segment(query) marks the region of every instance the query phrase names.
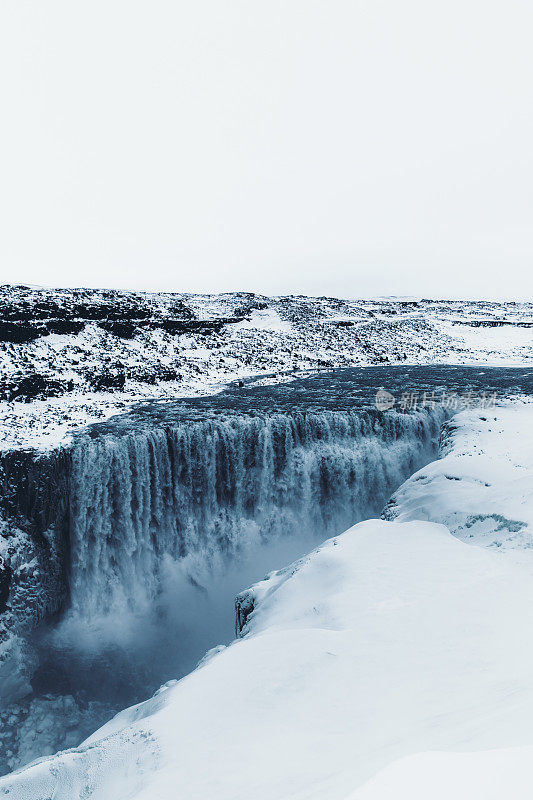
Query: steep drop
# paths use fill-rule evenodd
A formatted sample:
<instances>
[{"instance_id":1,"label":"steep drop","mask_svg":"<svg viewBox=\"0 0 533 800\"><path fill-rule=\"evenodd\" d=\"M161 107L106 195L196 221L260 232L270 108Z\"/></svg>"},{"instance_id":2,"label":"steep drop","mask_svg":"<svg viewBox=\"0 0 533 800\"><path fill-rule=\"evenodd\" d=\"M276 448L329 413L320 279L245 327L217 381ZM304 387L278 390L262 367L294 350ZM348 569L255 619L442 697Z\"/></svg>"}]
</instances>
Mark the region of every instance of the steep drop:
<instances>
[{"instance_id":1,"label":"steep drop","mask_svg":"<svg viewBox=\"0 0 533 800\"><path fill-rule=\"evenodd\" d=\"M379 415L358 411L256 415L229 415L203 420L187 420L169 427L146 427L118 436L103 427L95 438L82 437L73 449L70 482L70 590L72 607L87 617L110 609L117 603L132 604L155 600L159 591L163 561L190 559L191 581L199 581L193 565L214 565L222 559L237 559L255 547L290 538L323 539L368 516L378 513L390 494L407 476L434 457L444 412L438 406L430 412Z\"/></svg>"}]
</instances>

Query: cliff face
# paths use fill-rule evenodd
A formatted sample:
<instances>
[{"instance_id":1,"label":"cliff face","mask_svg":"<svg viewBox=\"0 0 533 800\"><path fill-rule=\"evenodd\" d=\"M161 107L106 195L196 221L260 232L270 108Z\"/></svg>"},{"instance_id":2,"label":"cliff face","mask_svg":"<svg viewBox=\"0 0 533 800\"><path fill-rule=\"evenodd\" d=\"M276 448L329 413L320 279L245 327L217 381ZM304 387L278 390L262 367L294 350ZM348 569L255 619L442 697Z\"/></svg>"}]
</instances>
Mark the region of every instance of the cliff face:
<instances>
[{"instance_id":1,"label":"cliff face","mask_svg":"<svg viewBox=\"0 0 533 800\"><path fill-rule=\"evenodd\" d=\"M15 700L29 692L29 680L35 667L35 656L27 642L27 636L42 621L49 618L63 607L68 597L68 579L69 547L68 542L69 508L68 492L70 456L67 452L61 450L48 454L39 454L29 451L14 451L3 453L0 459L1 496L0 551L1 558L2 600L0 611L0 670L5 679L1 683L0 697L5 701Z\"/></svg>"}]
</instances>

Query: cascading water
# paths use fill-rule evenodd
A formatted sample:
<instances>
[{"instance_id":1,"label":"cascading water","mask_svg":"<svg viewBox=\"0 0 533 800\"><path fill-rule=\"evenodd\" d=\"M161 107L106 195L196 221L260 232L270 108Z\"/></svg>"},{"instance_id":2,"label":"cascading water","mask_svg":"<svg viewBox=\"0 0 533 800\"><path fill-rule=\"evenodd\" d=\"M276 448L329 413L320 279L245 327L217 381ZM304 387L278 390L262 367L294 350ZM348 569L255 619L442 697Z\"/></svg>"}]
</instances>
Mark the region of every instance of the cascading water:
<instances>
[{"instance_id":1,"label":"cascading water","mask_svg":"<svg viewBox=\"0 0 533 800\"><path fill-rule=\"evenodd\" d=\"M191 571L195 561L203 566L247 552L252 547L293 536L323 539L380 510L392 490L410 474L433 457L443 414L439 407L431 413L389 414L380 419L365 412L336 412L225 416L206 420L187 420L164 429L142 429L119 436L105 434L79 441L72 454L71 490L71 564L70 583L72 608L88 617L109 609L115 604L153 601L159 592L161 568L166 557L175 560L189 558ZM190 573L191 582L200 576Z\"/></svg>"}]
</instances>

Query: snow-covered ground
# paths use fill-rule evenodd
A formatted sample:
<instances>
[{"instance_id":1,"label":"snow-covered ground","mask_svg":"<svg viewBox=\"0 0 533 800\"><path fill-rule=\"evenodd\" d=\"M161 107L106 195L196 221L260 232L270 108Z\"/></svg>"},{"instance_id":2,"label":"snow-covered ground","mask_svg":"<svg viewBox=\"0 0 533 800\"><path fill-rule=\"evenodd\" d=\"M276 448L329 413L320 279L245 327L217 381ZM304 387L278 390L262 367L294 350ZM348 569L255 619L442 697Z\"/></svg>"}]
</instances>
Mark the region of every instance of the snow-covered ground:
<instances>
[{"instance_id":1,"label":"snow-covered ground","mask_svg":"<svg viewBox=\"0 0 533 800\"><path fill-rule=\"evenodd\" d=\"M413 475L393 496L384 516L402 522L410 520L426 520L444 523L454 535L466 542L493 548L512 549L533 548L533 477L532 438L533 418L530 405L518 400L506 407L494 408L482 411L468 410L456 415L446 426L442 457Z\"/></svg>"},{"instance_id":2,"label":"snow-covered ground","mask_svg":"<svg viewBox=\"0 0 533 800\"><path fill-rule=\"evenodd\" d=\"M246 293L216 295L154 294L112 291L43 289L5 286L0 291L0 448L52 448L84 425L124 411L133 401L155 397L164 398L214 392L229 381L254 375L274 375L277 381L284 373L314 368L393 363L428 364L434 363L528 365L533 361L533 304L390 299L350 300L293 296L272 298Z\"/></svg>"},{"instance_id":3,"label":"snow-covered ground","mask_svg":"<svg viewBox=\"0 0 533 800\"><path fill-rule=\"evenodd\" d=\"M394 762L363 787L352 794L346 800L441 800L460 799L501 800L506 797L515 800L528 800L531 796L531 764L533 757L533 747L514 747L500 750L488 750L464 753L430 752L417 754Z\"/></svg>"},{"instance_id":4,"label":"snow-covered ground","mask_svg":"<svg viewBox=\"0 0 533 800\"><path fill-rule=\"evenodd\" d=\"M76 800L90 797L96 800L160 800L181 797L191 800L277 800L369 800L445 798L522 798L530 795L533 699L533 550L528 547L532 533L533 403L517 403L489 411L466 411L457 416L447 438L445 458L409 479L386 512L395 519L363 522L242 594L238 600L241 636L229 647L213 650L190 676L164 687L153 698L118 715L80 747L40 761L0 781L0 790L15 800Z\"/></svg>"}]
</instances>

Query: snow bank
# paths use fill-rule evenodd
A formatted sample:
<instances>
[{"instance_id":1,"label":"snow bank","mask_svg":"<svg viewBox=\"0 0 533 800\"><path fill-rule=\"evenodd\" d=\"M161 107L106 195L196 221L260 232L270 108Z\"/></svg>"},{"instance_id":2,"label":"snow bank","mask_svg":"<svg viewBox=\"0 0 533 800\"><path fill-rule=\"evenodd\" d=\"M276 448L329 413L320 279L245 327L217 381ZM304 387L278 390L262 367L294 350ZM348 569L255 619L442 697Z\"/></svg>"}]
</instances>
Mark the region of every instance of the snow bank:
<instances>
[{"instance_id":1,"label":"snow bank","mask_svg":"<svg viewBox=\"0 0 533 800\"><path fill-rule=\"evenodd\" d=\"M501 553L468 546L451 536L445 527L426 522L394 523L374 520L360 524L324 544L283 575L273 574L271 587L248 619L246 636L210 658L199 669L145 703L122 712L81 747L43 760L0 782L15 800L94 798L217 798L230 800L272 798L343 798L393 760L419 751L507 747L531 743L530 719L533 712L533 635L529 610L533 601L533 560L516 561Z\"/></svg>"},{"instance_id":2,"label":"snow bank","mask_svg":"<svg viewBox=\"0 0 533 800\"><path fill-rule=\"evenodd\" d=\"M385 514L387 518L401 521L426 520L444 523L454 535L470 543L499 548L531 548L533 544L533 402L516 403L487 410L468 410L456 415L448 424L443 446L443 457L418 471L395 493Z\"/></svg>"}]
</instances>

